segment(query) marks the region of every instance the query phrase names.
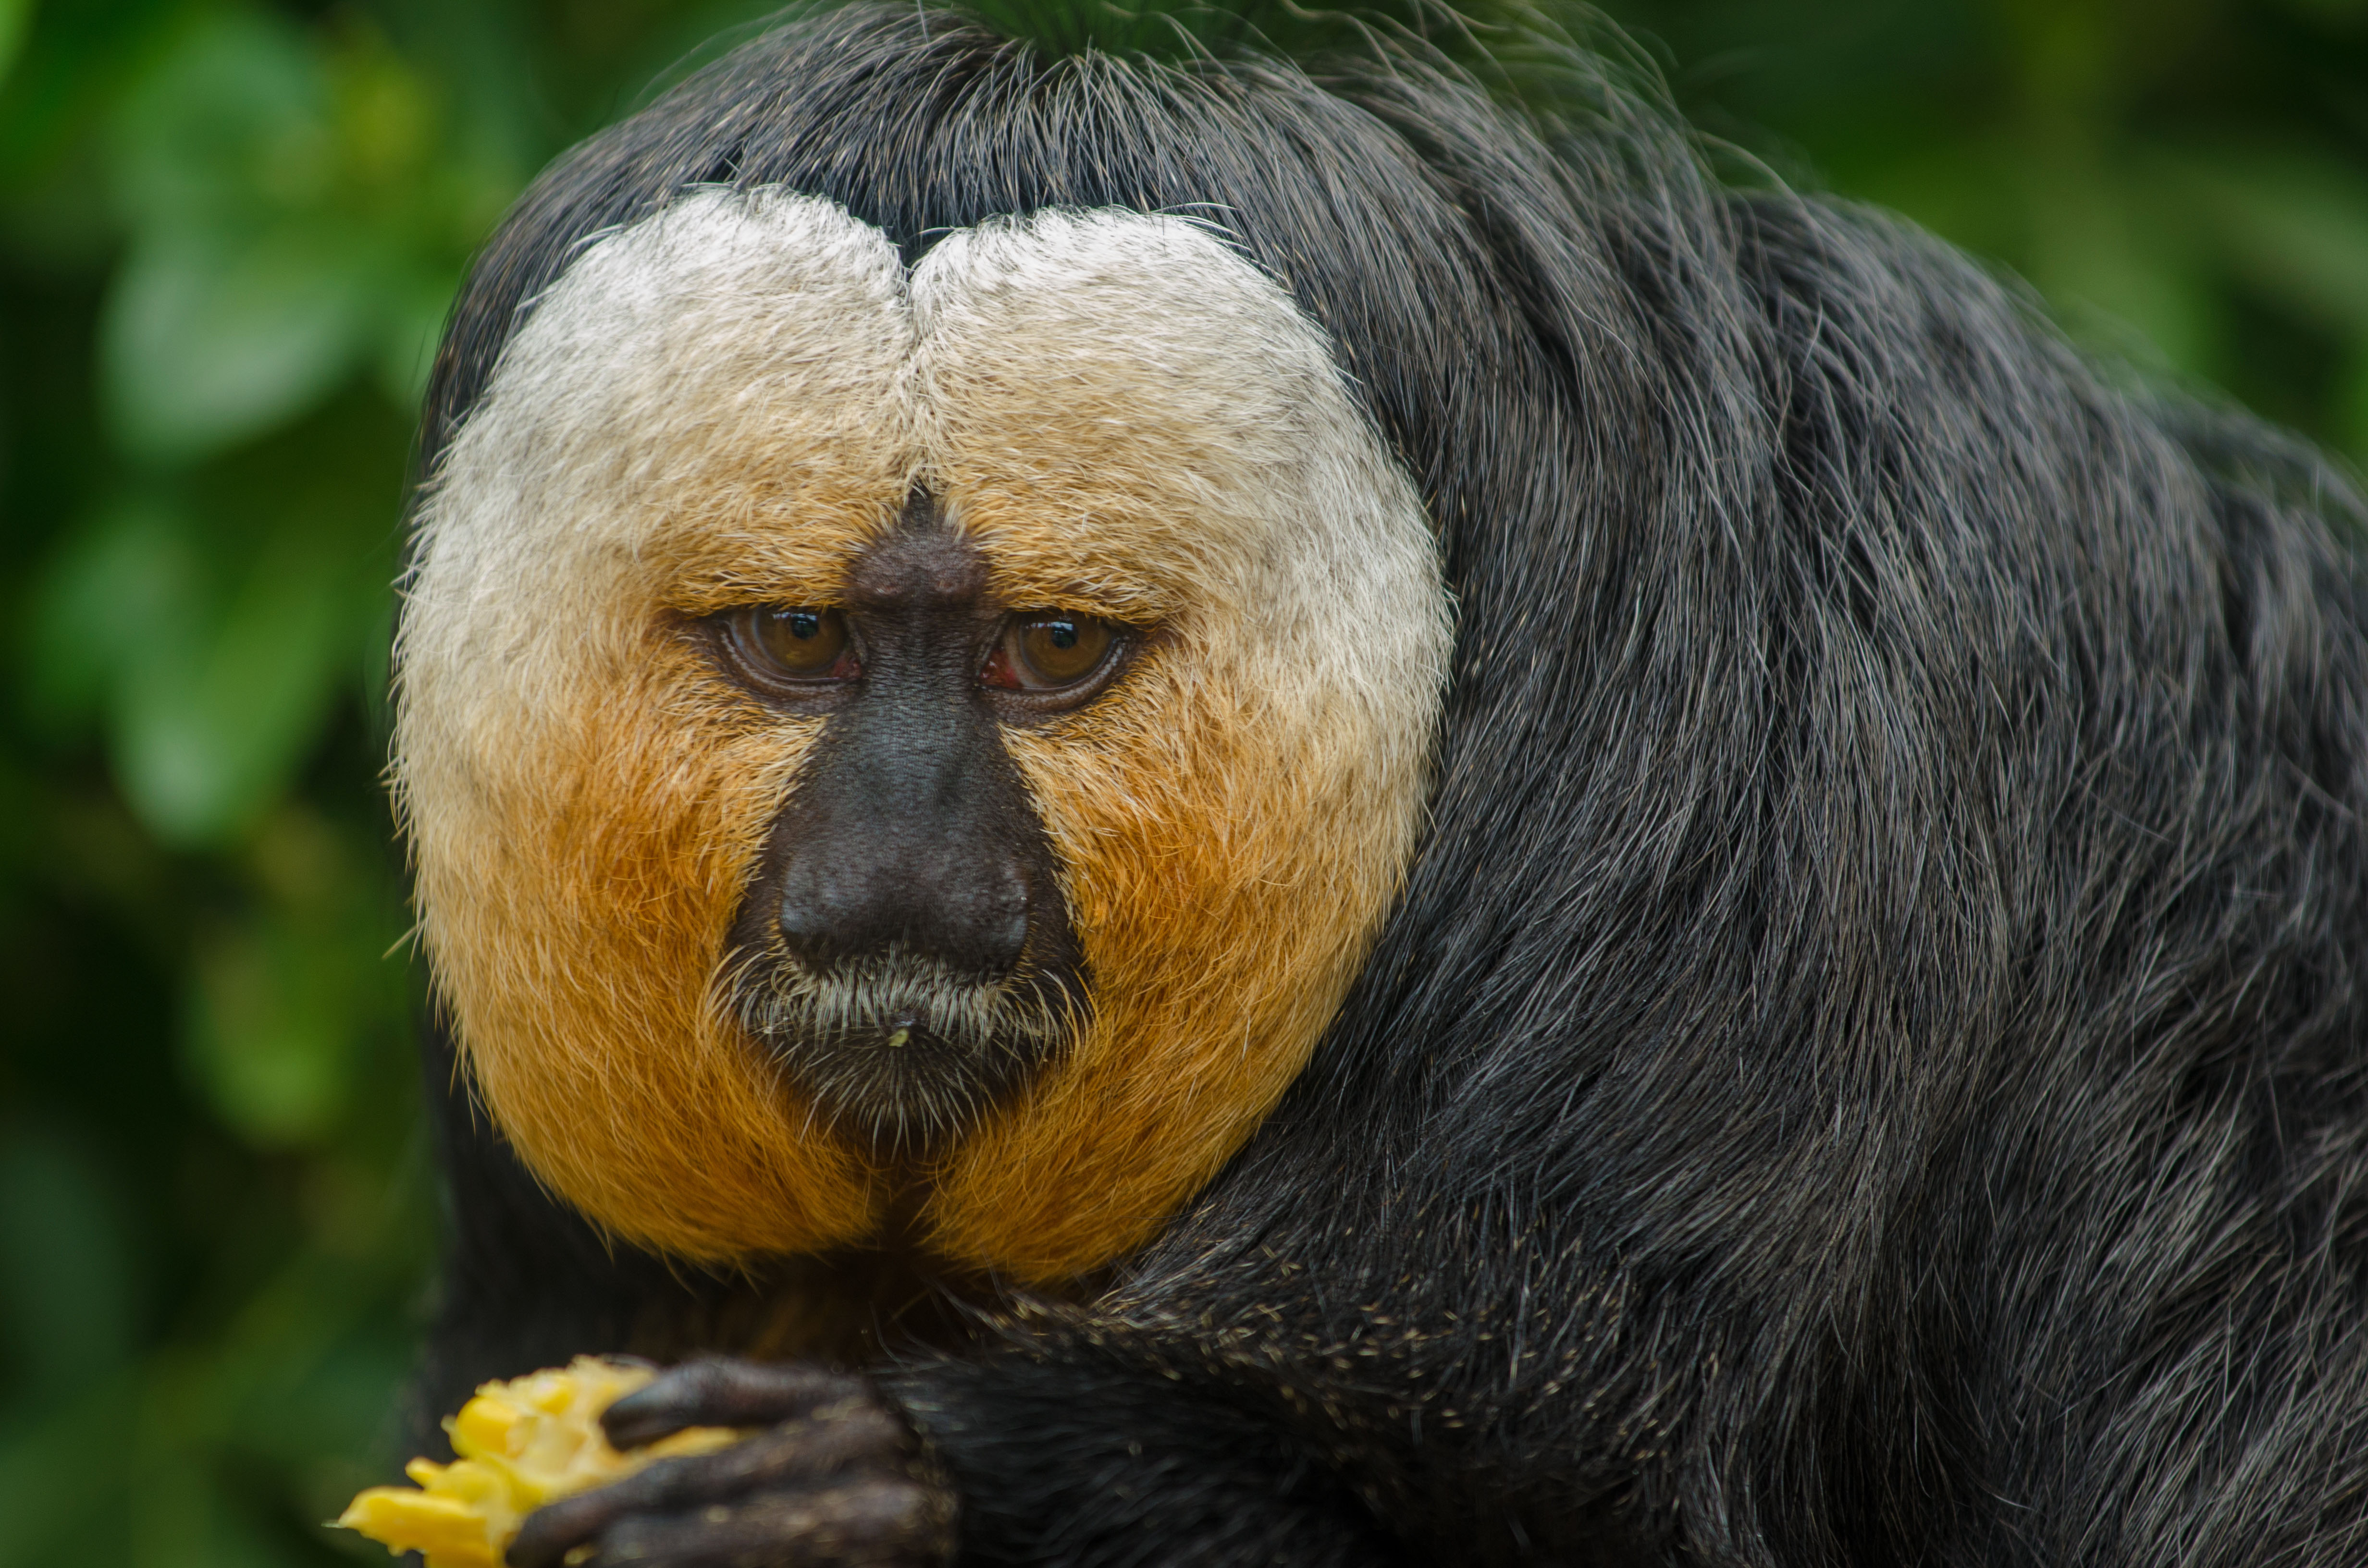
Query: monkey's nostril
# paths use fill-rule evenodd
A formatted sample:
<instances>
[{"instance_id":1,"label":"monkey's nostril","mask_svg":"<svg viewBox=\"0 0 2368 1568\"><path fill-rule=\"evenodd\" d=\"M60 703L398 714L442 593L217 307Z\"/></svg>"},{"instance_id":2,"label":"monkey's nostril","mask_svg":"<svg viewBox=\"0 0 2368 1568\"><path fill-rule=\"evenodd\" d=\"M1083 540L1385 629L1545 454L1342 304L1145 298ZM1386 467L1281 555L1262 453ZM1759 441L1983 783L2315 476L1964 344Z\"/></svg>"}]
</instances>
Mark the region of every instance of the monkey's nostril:
<instances>
[{"instance_id":1,"label":"monkey's nostril","mask_svg":"<svg viewBox=\"0 0 2368 1568\"><path fill-rule=\"evenodd\" d=\"M785 892L780 902L777 920L781 936L790 948L802 955L820 959L827 943L831 922L817 904L806 899L792 896Z\"/></svg>"},{"instance_id":2,"label":"monkey's nostril","mask_svg":"<svg viewBox=\"0 0 2368 1568\"><path fill-rule=\"evenodd\" d=\"M849 900L841 880L827 876L811 858L802 856L792 858L780 885L776 920L782 938L792 952L812 963L825 964L853 949L848 938L860 942L861 899Z\"/></svg>"},{"instance_id":3,"label":"monkey's nostril","mask_svg":"<svg viewBox=\"0 0 2368 1568\"><path fill-rule=\"evenodd\" d=\"M993 881L992 892L985 898L978 925L981 960L996 974L1017 967L1028 943L1028 879L1016 859L1007 859Z\"/></svg>"}]
</instances>

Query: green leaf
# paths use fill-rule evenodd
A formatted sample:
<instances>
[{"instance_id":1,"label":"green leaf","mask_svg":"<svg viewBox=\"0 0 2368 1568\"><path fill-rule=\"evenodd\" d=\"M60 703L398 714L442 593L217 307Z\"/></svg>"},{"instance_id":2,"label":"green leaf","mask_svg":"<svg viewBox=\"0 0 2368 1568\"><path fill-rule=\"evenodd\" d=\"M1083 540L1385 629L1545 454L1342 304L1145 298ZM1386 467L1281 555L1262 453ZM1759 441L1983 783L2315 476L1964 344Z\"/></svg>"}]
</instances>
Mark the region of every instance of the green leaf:
<instances>
[{"instance_id":1,"label":"green leaf","mask_svg":"<svg viewBox=\"0 0 2368 1568\"><path fill-rule=\"evenodd\" d=\"M180 658L194 638L194 586L203 576L190 526L178 510L157 496L120 496L71 530L35 583L25 662L28 704L39 720L61 729L95 717L111 703L127 669L161 646L165 657Z\"/></svg>"},{"instance_id":2,"label":"green leaf","mask_svg":"<svg viewBox=\"0 0 2368 1568\"><path fill-rule=\"evenodd\" d=\"M132 250L111 291L102 328L102 363L111 429L125 450L163 460L187 460L223 449L279 425L317 403L356 368L372 338L386 267L364 241L326 223L292 216L250 233L171 228L143 238Z\"/></svg>"},{"instance_id":3,"label":"green leaf","mask_svg":"<svg viewBox=\"0 0 2368 1568\"><path fill-rule=\"evenodd\" d=\"M2308 316L2354 334L2368 335L2368 176L2353 166L2313 152L2234 147L2192 153L2165 160L2164 181L2185 200L2218 249L2254 283Z\"/></svg>"},{"instance_id":4,"label":"green leaf","mask_svg":"<svg viewBox=\"0 0 2368 1568\"><path fill-rule=\"evenodd\" d=\"M101 331L102 392L112 435L126 452L163 462L188 462L239 443L307 411L380 351L390 314L409 325L417 206L434 180L432 100L416 76L382 51L329 46L268 17L233 10L201 19L126 100L115 135L114 187L133 238L108 293Z\"/></svg>"},{"instance_id":5,"label":"green leaf","mask_svg":"<svg viewBox=\"0 0 2368 1568\"><path fill-rule=\"evenodd\" d=\"M194 1456L167 1455L132 1493L132 1551L128 1568L284 1568L293 1562L286 1548L258 1528L232 1491Z\"/></svg>"},{"instance_id":6,"label":"green leaf","mask_svg":"<svg viewBox=\"0 0 2368 1568\"><path fill-rule=\"evenodd\" d=\"M0 0L0 85L4 85L18 52L31 18L33 0Z\"/></svg>"},{"instance_id":7,"label":"green leaf","mask_svg":"<svg viewBox=\"0 0 2368 1568\"><path fill-rule=\"evenodd\" d=\"M2353 461L2368 469L2368 335L2355 342L2337 389L2335 414L2339 437Z\"/></svg>"},{"instance_id":8,"label":"green leaf","mask_svg":"<svg viewBox=\"0 0 2368 1568\"><path fill-rule=\"evenodd\" d=\"M188 23L125 96L116 117L112 181L123 217L137 229L193 221L202 224L236 210L254 216L316 204L334 181L335 149L321 66L301 32L276 17L240 7L201 13Z\"/></svg>"},{"instance_id":9,"label":"green leaf","mask_svg":"<svg viewBox=\"0 0 2368 1568\"><path fill-rule=\"evenodd\" d=\"M352 1034L337 993L333 965L299 934L263 923L245 923L212 933L199 944L195 962L199 1003L189 1030L189 1059L201 1086L220 1116L250 1142L264 1147L301 1145L315 1141L332 1127L347 1103L353 1059Z\"/></svg>"},{"instance_id":10,"label":"green leaf","mask_svg":"<svg viewBox=\"0 0 2368 1568\"><path fill-rule=\"evenodd\" d=\"M85 1385L67 1402L33 1419L12 1423L0 1437L0 1568L67 1568L68 1564L121 1562L126 1550L126 1449L138 1427L139 1381L128 1371Z\"/></svg>"},{"instance_id":11,"label":"green leaf","mask_svg":"<svg viewBox=\"0 0 2368 1568\"><path fill-rule=\"evenodd\" d=\"M379 384L392 403L407 413L415 411L425 394L442 331L458 280L449 276L417 273L387 292L378 365Z\"/></svg>"},{"instance_id":12,"label":"green leaf","mask_svg":"<svg viewBox=\"0 0 2368 1568\"><path fill-rule=\"evenodd\" d=\"M2216 324L2204 277L2191 253L2150 230L2144 209L2129 196L2127 174L2119 166L2066 148L2060 156L2032 158L2019 173L2027 207L2025 255L2019 258L2076 336L2139 363L2172 367L2192 373L2208 373Z\"/></svg>"},{"instance_id":13,"label":"green leaf","mask_svg":"<svg viewBox=\"0 0 2368 1568\"><path fill-rule=\"evenodd\" d=\"M126 798L149 828L169 843L193 846L225 842L261 813L278 795L312 742L346 663L340 655L359 617L350 560L332 532L299 515L272 539L215 623L188 648L162 646L129 672L117 716L117 772Z\"/></svg>"},{"instance_id":14,"label":"green leaf","mask_svg":"<svg viewBox=\"0 0 2368 1568\"><path fill-rule=\"evenodd\" d=\"M19 1387L38 1398L65 1392L112 1372L129 1360L135 1333L135 1269L122 1215L89 1150L55 1130L22 1123L0 1141L0 1307Z\"/></svg>"},{"instance_id":15,"label":"green leaf","mask_svg":"<svg viewBox=\"0 0 2368 1568\"><path fill-rule=\"evenodd\" d=\"M299 808L278 811L254 835L247 860L257 899L242 913L201 932L195 959L187 1057L195 1076L225 1122L258 1146L291 1146L318 1142L332 1132L347 1110L365 1045L403 997L403 968L387 955L395 935L386 916L390 899L371 858L327 823Z\"/></svg>"},{"instance_id":16,"label":"green leaf","mask_svg":"<svg viewBox=\"0 0 2368 1568\"><path fill-rule=\"evenodd\" d=\"M2354 23L2368 16L2368 0L2284 0L2284 7L2311 20L2326 25L2340 27Z\"/></svg>"}]
</instances>

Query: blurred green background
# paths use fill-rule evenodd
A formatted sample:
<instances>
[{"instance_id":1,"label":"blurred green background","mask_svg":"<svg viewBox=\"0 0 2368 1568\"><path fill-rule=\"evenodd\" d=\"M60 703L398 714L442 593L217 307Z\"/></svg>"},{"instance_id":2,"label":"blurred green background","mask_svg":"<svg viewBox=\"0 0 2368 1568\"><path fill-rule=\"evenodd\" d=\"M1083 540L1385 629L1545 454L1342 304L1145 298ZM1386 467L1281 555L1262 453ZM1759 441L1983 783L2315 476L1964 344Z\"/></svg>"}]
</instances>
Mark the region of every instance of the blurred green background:
<instances>
[{"instance_id":1,"label":"blurred green background","mask_svg":"<svg viewBox=\"0 0 2368 1568\"><path fill-rule=\"evenodd\" d=\"M435 1222L408 1047L419 983L381 795L385 655L410 426L438 324L467 256L541 164L750 26L766 6L631 0L0 0L0 1564L273 1564L377 1554L317 1526L391 1460L387 1414L423 1304ZM2359 460L2368 459L2368 0L1639 0L1609 7L1729 160L1890 205L2026 276L2085 341L2239 399Z\"/></svg>"}]
</instances>

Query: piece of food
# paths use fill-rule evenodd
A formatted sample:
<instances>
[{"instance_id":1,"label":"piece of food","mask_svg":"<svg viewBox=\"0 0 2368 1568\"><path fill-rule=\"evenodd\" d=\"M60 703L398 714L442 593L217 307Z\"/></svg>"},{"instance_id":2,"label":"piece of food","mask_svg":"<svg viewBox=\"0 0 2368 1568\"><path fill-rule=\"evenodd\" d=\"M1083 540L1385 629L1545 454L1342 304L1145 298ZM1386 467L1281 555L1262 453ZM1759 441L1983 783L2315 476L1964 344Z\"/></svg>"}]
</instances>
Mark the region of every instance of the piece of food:
<instances>
[{"instance_id":1,"label":"piece of food","mask_svg":"<svg viewBox=\"0 0 2368 1568\"><path fill-rule=\"evenodd\" d=\"M416 1487L380 1486L362 1491L335 1523L386 1545L392 1554L421 1551L428 1568L498 1568L525 1516L549 1501L612 1482L662 1457L713 1452L743 1436L730 1428L691 1427L627 1453L608 1444L598 1416L614 1401L651 1381L650 1369L581 1356L564 1369L542 1370L513 1381L485 1382L458 1415L443 1421L457 1457L450 1465L415 1458L404 1468Z\"/></svg>"}]
</instances>

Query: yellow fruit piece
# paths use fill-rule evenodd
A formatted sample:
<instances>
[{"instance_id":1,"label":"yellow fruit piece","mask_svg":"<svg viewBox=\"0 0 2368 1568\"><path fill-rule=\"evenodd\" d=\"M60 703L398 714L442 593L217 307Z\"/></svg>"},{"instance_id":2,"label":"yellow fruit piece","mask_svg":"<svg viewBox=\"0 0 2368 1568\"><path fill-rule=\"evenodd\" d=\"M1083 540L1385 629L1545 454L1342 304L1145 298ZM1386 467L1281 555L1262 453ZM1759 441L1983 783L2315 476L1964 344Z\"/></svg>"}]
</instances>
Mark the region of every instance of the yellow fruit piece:
<instances>
[{"instance_id":1,"label":"yellow fruit piece","mask_svg":"<svg viewBox=\"0 0 2368 1568\"><path fill-rule=\"evenodd\" d=\"M404 1467L416 1487L380 1486L360 1492L336 1523L386 1545L393 1555L418 1550L430 1568L501 1568L503 1555L526 1515L549 1501L613 1482L660 1458L712 1452L737 1440L742 1434L726 1428L690 1427L626 1454L608 1444L598 1419L609 1403L652 1381L650 1370L584 1357L563 1368L484 1384L457 1415L444 1420L457 1459L448 1465L416 1458Z\"/></svg>"}]
</instances>

